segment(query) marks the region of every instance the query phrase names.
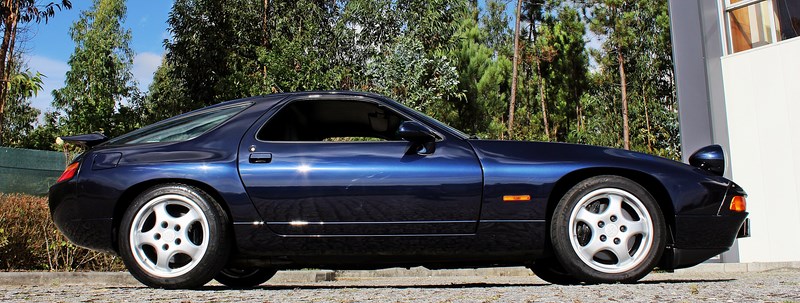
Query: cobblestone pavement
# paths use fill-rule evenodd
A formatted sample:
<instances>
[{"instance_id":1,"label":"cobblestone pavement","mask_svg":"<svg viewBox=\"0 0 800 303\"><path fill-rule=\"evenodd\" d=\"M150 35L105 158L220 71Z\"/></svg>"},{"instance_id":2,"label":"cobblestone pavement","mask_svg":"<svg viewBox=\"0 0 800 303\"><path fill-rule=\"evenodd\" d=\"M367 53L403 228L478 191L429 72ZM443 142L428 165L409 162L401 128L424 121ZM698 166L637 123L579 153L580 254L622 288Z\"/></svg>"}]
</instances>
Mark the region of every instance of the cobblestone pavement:
<instances>
[{"instance_id":1,"label":"cobblestone pavement","mask_svg":"<svg viewBox=\"0 0 800 303\"><path fill-rule=\"evenodd\" d=\"M774 270L766 272L734 273L653 273L637 284L566 286L550 285L535 277L406 277L384 278L345 278L330 282L266 284L259 288L250 290L230 290L216 284L210 284L201 290L166 290L152 289L141 286L92 284L75 285L65 284L42 286L0 286L0 301L5 302L260 302L800 302L800 270Z\"/></svg>"}]
</instances>

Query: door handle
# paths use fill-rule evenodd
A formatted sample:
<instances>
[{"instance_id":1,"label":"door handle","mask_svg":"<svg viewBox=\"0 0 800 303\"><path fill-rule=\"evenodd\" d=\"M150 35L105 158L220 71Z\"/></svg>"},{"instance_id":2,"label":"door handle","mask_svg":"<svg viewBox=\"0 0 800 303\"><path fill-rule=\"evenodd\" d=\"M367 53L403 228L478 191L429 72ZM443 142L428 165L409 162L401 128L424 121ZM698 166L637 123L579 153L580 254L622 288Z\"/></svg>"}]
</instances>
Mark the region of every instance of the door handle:
<instances>
[{"instance_id":1,"label":"door handle","mask_svg":"<svg viewBox=\"0 0 800 303\"><path fill-rule=\"evenodd\" d=\"M249 157L249 162L252 163L270 163L272 159L272 154L270 153L260 152L258 153L251 153Z\"/></svg>"}]
</instances>

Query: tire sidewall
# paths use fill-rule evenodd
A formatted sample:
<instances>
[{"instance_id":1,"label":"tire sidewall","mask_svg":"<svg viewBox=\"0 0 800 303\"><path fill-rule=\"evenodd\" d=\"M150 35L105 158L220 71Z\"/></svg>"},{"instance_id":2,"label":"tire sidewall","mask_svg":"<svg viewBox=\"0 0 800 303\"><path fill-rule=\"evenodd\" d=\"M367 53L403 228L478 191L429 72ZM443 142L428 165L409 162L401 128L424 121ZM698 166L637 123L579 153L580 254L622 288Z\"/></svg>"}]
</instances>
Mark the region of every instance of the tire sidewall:
<instances>
[{"instance_id":1,"label":"tire sidewall","mask_svg":"<svg viewBox=\"0 0 800 303\"><path fill-rule=\"evenodd\" d=\"M637 281L650 273L660 259L665 246L666 236L666 227L660 206L648 191L637 183L624 177L605 175L590 178L580 182L567 192L559 202L554 211L551 221L550 230L552 246L561 265L577 279L589 283L612 283L617 282L628 283ZM570 226L569 221L573 210L584 196L600 188L614 188L628 192L640 200L652 219L653 227L653 240L651 249L638 266L630 270L619 273L607 273L596 270L584 263L574 250L570 237Z\"/></svg>"},{"instance_id":2,"label":"tire sidewall","mask_svg":"<svg viewBox=\"0 0 800 303\"><path fill-rule=\"evenodd\" d=\"M200 287L212 279L223 267L227 261L230 252L229 233L229 220L226 214L219 204L210 196L203 191L195 187L182 184L167 184L155 186L145 191L137 197L127 209L121 221L118 239L121 257L130 273L139 281L150 287L171 289ZM195 202L204 214L208 222L209 235L208 239L209 243L205 253L200 260L191 270L179 276L166 278L153 275L144 270L135 259L130 240L130 234L136 215L148 202L157 197L168 194L183 196Z\"/></svg>"}]
</instances>

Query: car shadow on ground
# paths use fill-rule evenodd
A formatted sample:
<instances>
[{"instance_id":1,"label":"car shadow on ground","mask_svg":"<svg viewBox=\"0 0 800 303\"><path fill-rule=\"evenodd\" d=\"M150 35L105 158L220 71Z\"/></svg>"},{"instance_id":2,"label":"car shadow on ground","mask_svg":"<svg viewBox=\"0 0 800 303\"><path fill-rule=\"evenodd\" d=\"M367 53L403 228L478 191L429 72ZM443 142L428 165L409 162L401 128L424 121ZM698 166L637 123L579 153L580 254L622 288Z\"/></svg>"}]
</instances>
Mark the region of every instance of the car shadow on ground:
<instances>
[{"instance_id":1,"label":"car shadow on ground","mask_svg":"<svg viewBox=\"0 0 800 303\"><path fill-rule=\"evenodd\" d=\"M737 280L729 277L728 279L659 279L647 280L639 281L633 284L671 284L692 283L710 283L729 282Z\"/></svg>"},{"instance_id":2,"label":"car shadow on ground","mask_svg":"<svg viewBox=\"0 0 800 303\"><path fill-rule=\"evenodd\" d=\"M551 284L542 282L528 283L464 283L442 284L423 284L419 285L413 284L364 285L355 284L350 281L335 281L343 284L341 285L319 285L312 283L284 284L285 285L264 285L256 287L240 289L217 285L204 286L193 290L200 291L251 290L276 290L315 289L319 290L330 289L383 289L387 288L400 289L411 289L415 288L428 289L446 289L455 288L459 289L470 288L498 288L521 287L533 287L554 286ZM685 284L708 283L720 283L734 281L737 279L661 279L657 280L647 280L629 284L626 285L646 284L644 285L667 284ZM129 289L148 288L145 286L141 286L121 287L118 286L114 287L105 287L108 289ZM593 286L591 284L572 285L575 286Z\"/></svg>"}]
</instances>

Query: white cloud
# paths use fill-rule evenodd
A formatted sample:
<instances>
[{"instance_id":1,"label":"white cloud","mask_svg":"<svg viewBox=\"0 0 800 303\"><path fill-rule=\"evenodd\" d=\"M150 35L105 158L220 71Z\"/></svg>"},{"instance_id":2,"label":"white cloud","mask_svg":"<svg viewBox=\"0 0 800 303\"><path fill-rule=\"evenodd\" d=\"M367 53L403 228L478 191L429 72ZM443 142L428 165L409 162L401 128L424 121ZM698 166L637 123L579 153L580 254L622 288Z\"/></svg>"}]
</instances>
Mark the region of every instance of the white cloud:
<instances>
[{"instance_id":1,"label":"white cloud","mask_svg":"<svg viewBox=\"0 0 800 303\"><path fill-rule=\"evenodd\" d=\"M160 65L162 60L162 55L150 52L143 52L135 55L132 70L133 75L138 85L139 89L143 92L148 90L148 87L152 81L154 73Z\"/></svg>"},{"instance_id":2,"label":"white cloud","mask_svg":"<svg viewBox=\"0 0 800 303\"><path fill-rule=\"evenodd\" d=\"M36 97L32 98L32 105L44 112L52 108L52 91L63 87L66 79L66 73L70 70L69 66L66 62L55 59L37 55L27 57L29 69L34 72L39 72L46 76L43 79L42 89ZM160 64L162 59L160 54L146 52L135 55L132 71L134 77L141 91L146 91L152 81L154 73Z\"/></svg>"},{"instance_id":3,"label":"white cloud","mask_svg":"<svg viewBox=\"0 0 800 303\"><path fill-rule=\"evenodd\" d=\"M31 71L41 73L46 76L43 79L42 89L36 97L32 98L32 105L44 112L49 108L51 108L52 99L52 91L63 86L66 78L66 72L69 71L69 65L65 62L42 56L33 55L33 56L28 57L28 65Z\"/></svg>"}]
</instances>

